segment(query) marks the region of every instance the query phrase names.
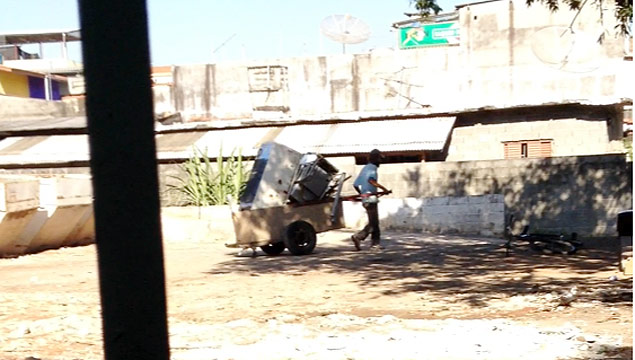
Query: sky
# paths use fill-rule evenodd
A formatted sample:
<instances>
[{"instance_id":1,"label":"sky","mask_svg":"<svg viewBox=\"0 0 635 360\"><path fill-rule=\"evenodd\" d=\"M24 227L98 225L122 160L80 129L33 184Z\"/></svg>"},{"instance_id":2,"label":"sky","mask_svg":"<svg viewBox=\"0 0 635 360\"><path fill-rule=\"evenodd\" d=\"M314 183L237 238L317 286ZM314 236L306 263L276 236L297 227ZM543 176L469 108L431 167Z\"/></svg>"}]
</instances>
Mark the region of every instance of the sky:
<instances>
[{"instance_id":1,"label":"sky","mask_svg":"<svg viewBox=\"0 0 635 360\"><path fill-rule=\"evenodd\" d=\"M407 19L404 13L416 11L409 0L238 0L147 0L149 22L150 48L152 65L179 65L241 60L252 60L300 56L310 56L341 53L360 53L374 49L396 47L396 33L391 30L391 23ZM24 31L74 29L80 28L77 0L0 0L0 33L14 33ZM347 14L359 19L370 27L371 34L368 40L360 44L348 45L343 49L342 45L323 36L320 31L320 23L327 17L335 14ZM45 57L61 57L61 45L49 44L43 48ZM72 42L69 46L69 58L81 62L81 45ZM454 10L454 5L467 1L447 0L437 0L444 12ZM24 49L31 52L37 52L39 48L35 45Z\"/></svg>"}]
</instances>

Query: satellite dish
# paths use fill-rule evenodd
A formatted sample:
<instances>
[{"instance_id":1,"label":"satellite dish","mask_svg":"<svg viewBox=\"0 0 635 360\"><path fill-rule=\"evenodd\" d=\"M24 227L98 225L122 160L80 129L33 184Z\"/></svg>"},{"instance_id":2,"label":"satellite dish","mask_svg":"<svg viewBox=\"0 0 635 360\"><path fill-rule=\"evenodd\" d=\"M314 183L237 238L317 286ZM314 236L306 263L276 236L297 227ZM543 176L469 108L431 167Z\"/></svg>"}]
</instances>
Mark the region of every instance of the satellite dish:
<instances>
[{"instance_id":1,"label":"satellite dish","mask_svg":"<svg viewBox=\"0 0 635 360\"><path fill-rule=\"evenodd\" d=\"M532 35L531 44L532 53L542 62L550 66L563 71L578 73L593 71L600 67L601 63L604 58L602 48L599 41L599 36L593 36L587 33L565 26L550 26L537 31Z\"/></svg>"},{"instance_id":2,"label":"satellite dish","mask_svg":"<svg viewBox=\"0 0 635 360\"><path fill-rule=\"evenodd\" d=\"M343 46L343 51L344 53L346 44L356 44L364 42L370 37L371 31L369 26L359 19L347 14L345 15L331 15L322 20L320 26L322 34L334 41L341 43Z\"/></svg>"}]
</instances>

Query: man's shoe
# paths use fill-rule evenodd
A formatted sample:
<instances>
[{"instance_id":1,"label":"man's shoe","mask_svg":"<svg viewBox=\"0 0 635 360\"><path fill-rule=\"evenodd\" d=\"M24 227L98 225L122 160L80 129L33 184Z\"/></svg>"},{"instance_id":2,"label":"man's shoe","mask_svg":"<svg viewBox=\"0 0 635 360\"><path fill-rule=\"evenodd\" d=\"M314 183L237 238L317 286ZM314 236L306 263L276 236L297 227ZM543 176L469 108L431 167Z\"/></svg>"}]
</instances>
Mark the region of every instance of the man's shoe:
<instances>
[{"instance_id":1,"label":"man's shoe","mask_svg":"<svg viewBox=\"0 0 635 360\"><path fill-rule=\"evenodd\" d=\"M377 252L385 249L385 247L381 245L371 245L370 250L370 251Z\"/></svg>"},{"instance_id":2,"label":"man's shoe","mask_svg":"<svg viewBox=\"0 0 635 360\"><path fill-rule=\"evenodd\" d=\"M354 237L356 236L351 236L351 240L354 244L355 247L357 251L360 251L361 249L360 245L360 241L359 240Z\"/></svg>"}]
</instances>

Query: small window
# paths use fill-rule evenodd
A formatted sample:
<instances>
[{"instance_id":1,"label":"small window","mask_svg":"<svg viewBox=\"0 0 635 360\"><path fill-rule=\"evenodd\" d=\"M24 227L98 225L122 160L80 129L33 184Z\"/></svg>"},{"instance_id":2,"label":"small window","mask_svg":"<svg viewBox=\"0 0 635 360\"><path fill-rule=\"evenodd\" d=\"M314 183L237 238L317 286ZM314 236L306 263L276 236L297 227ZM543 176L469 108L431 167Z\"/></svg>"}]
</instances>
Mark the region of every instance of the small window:
<instances>
[{"instance_id":1,"label":"small window","mask_svg":"<svg viewBox=\"0 0 635 360\"><path fill-rule=\"evenodd\" d=\"M274 65L270 65L266 66L255 66L246 68L248 72L249 92L267 92L284 91L288 90L288 69L286 66Z\"/></svg>"},{"instance_id":2,"label":"small window","mask_svg":"<svg viewBox=\"0 0 635 360\"><path fill-rule=\"evenodd\" d=\"M515 141L503 142L504 148L504 159L525 158L535 158L552 157L552 140L548 139L541 139L539 140L531 140Z\"/></svg>"}]
</instances>

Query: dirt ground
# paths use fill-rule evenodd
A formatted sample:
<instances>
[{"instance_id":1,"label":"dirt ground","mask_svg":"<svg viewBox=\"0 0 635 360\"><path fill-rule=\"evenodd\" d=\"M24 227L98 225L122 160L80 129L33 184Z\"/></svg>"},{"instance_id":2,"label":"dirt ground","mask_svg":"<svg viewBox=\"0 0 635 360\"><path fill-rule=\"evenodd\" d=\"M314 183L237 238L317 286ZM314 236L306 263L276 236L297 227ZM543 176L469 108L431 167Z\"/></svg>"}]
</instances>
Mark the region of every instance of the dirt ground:
<instances>
[{"instance_id":1,"label":"dirt ground","mask_svg":"<svg viewBox=\"0 0 635 360\"><path fill-rule=\"evenodd\" d=\"M284 253L279 256L236 257L237 250L224 247L222 243L166 243L165 248L171 354L173 359L632 359L632 278L619 274L615 254L600 250L583 250L573 256L542 255L520 246L507 258L500 239L428 235L416 233L385 232L386 249L379 253L370 253L367 248L357 253L349 241L351 231L341 230L319 235L317 247L313 255L298 257ZM0 259L0 359L102 359L103 354L95 245L61 249L13 259Z\"/></svg>"}]
</instances>

